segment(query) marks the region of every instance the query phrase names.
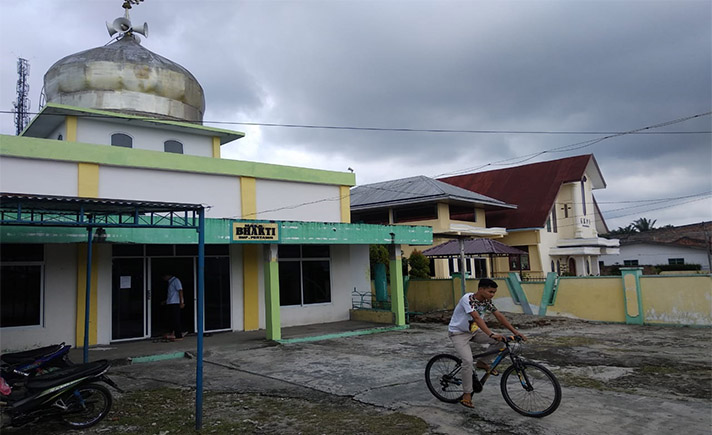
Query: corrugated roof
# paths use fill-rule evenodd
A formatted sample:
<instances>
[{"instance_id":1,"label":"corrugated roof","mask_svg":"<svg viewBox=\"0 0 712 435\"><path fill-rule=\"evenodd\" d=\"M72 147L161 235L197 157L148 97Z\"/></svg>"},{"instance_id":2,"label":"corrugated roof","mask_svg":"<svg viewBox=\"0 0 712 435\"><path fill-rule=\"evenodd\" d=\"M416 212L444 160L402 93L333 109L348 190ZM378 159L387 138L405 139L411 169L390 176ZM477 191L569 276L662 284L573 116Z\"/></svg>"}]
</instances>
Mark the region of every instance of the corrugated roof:
<instances>
[{"instance_id":1,"label":"corrugated roof","mask_svg":"<svg viewBox=\"0 0 712 435\"><path fill-rule=\"evenodd\" d=\"M606 187L593 154L572 157L491 171L443 178L440 181L497 198L518 206L517 210L488 210L486 217L488 226L504 227L509 229L528 228L540 228L544 226L562 184L581 180L590 164L592 181L595 188Z\"/></svg>"},{"instance_id":2,"label":"corrugated roof","mask_svg":"<svg viewBox=\"0 0 712 435\"><path fill-rule=\"evenodd\" d=\"M468 239L464 240L464 251L465 255L522 255L527 254L526 252L494 240L481 238L479 239ZM460 254L459 240L452 240L443 244L427 249L422 252L425 256L432 257L458 257Z\"/></svg>"},{"instance_id":3,"label":"corrugated roof","mask_svg":"<svg viewBox=\"0 0 712 435\"><path fill-rule=\"evenodd\" d=\"M374 209L402 205L441 201L453 201L477 204L496 209L505 208L515 208L515 206L487 196L424 176L411 177L358 186L351 189L351 210L358 210Z\"/></svg>"},{"instance_id":4,"label":"corrugated roof","mask_svg":"<svg viewBox=\"0 0 712 435\"><path fill-rule=\"evenodd\" d=\"M0 192L0 209L7 210L15 210L21 204L26 211L77 211L81 209L86 213L97 212L105 213L116 212L124 212L128 208L137 210L144 213L195 210L203 208L202 204L195 204L149 201L142 201L115 199L85 198L61 196L24 194Z\"/></svg>"}]
</instances>

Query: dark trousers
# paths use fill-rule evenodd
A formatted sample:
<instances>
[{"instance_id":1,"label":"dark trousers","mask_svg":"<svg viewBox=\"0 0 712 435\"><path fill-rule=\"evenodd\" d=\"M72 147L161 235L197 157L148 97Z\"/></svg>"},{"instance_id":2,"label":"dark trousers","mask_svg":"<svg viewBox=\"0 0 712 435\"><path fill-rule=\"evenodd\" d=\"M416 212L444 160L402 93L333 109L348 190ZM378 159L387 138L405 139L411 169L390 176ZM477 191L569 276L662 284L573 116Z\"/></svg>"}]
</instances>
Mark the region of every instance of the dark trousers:
<instances>
[{"instance_id":1,"label":"dark trousers","mask_svg":"<svg viewBox=\"0 0 712 435\"><path fill-rule=\"evenodd\" d=\"M175 338L182 338L181 310L180 304L168 304L167 307L168 311L168 315L169 329L173 330Z\"/></svg>"}]
</instances>

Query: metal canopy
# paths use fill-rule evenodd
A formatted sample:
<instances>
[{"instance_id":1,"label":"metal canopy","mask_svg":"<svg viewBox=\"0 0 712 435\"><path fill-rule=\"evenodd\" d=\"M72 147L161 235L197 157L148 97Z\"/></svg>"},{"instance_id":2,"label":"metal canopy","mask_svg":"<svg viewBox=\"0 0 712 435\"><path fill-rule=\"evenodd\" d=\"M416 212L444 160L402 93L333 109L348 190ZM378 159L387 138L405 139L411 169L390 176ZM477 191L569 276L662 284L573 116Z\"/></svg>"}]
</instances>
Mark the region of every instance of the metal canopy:
<instances>
[{"instance_id":1,"label":"metal canopy","mask_svg":"<svg viewBox=\"0 0 712 435\"><path fill-rule=\"evenodd\" d=\"M199 430L202 424L203 370L203 334L204 281L205 209L203 205L178 203L85 198L58 196L8 193L0 192L0 225L83 227L88 231L87 248L84 342L84 362L88 362L90 302L91 289L92 247L95 235L99 235L101 227L166 228L198 230L197 313L198 332L197 337L196 394L196 426Z\"/></svg>"},{"instance_id":2,"label":"metal canopy","mask_svg":"<svg viewBox=\"0 0 712 435\"><path fill-rule=\"evenodd\" d=\"M198 228L197 213L203 209L203 205L164 202L82 198L59 196L18 194L1 192L0 197L0 225L30 225L73 227L103 227Z\"/></svg>"}]
</instances>

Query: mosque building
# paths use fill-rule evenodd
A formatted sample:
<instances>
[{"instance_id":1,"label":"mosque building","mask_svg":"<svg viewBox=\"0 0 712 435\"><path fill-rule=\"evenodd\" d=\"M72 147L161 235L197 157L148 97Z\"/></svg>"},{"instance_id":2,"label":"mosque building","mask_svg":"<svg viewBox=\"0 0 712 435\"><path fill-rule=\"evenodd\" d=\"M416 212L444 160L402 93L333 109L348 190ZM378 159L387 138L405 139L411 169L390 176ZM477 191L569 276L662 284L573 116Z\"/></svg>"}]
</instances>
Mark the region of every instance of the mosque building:
<instances>
[{"instance_id":1,"label":"mosque building","mask_svg":"<svg viewBox=\"0 0 712 435\"><path fill-rule=\"evenodd\" d=\"M182 316L185 331L197 331L201 321L206 332L265 330L266 338L280 340L282 327L349 320L353 294L370 294L369 244L390 245L393 324L404 325L400 245L431 245L432 228L421 226L351 224L349 193L355 182L355 174L221 158L221 146L244 137L244 133L202 125L206 97L199 82L187 69L143 47L140 38L148 35L148 25L134 26L127 14L107 25L114 42L67 56L56 62L44 76L46 104L19 136L0 135L0 298L1 302L0 331L2 351L17 350L63 342L77 346L146 339L165 333L163 306L166 288L160 276L168 271L182 280L186 303ZM204 305L198 304L199 289L204 289Z\"/></svg>"}]
</instances>

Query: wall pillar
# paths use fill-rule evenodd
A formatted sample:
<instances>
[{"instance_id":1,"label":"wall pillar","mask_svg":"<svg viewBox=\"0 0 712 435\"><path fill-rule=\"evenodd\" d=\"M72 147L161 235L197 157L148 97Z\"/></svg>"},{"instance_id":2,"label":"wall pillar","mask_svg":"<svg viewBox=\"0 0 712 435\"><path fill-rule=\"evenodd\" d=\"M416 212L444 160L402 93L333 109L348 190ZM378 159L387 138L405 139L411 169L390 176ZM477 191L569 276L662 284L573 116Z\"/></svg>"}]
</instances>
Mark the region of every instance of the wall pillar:
<instances>
[{"instance_id":1,"label":"wall pillar","mask_svg":"<svg viewBox=\"0 0 712 435\"><path fill-rule=\"evenodd\" d=\"M642 268L636 267L629 268L620 268L623 281L623 294L625 309L626 324L643 324L644 320L642 308L642 298L640 282L640 277L642 274Z\"/></svg>"},{"instance_id":2,"label":"wall pillar","mask_svg":"<svg viewBox=\"0 0 712 435\"><path fill-rule=\"evenodd\" d=\"M404 291L402 271L402 251L400 245L391 244L389 245L390 267L391 303L391 309L394 314L396 326L403 326L406 324L405 319L405 312Z\"/></svg>"},{"instance_id":3,"label":"wall pillar","mask_svg":"<svg viewBox=\"0 0 712 435\"><path fill-rule=\"evenodd\" d=\"M280 298L279 287L278 245L272 245L266 246L265 253L265 304L266 336L267 340L281 340Z\"/></svg>"}]
</instances>

